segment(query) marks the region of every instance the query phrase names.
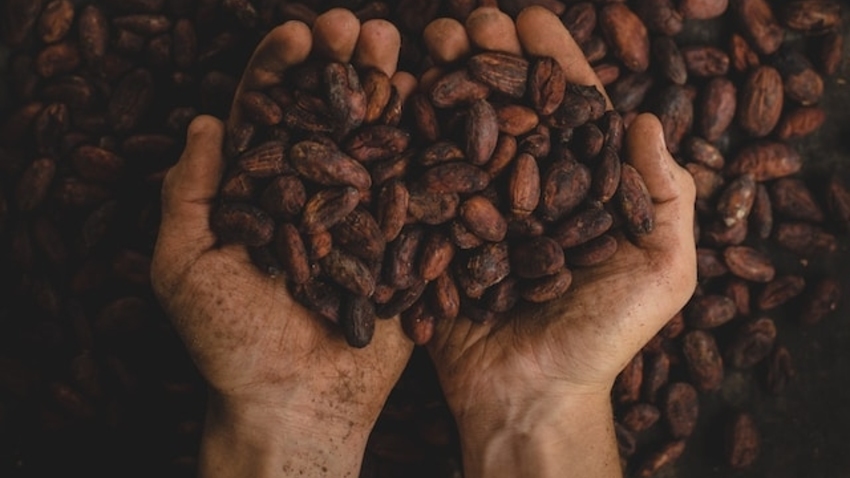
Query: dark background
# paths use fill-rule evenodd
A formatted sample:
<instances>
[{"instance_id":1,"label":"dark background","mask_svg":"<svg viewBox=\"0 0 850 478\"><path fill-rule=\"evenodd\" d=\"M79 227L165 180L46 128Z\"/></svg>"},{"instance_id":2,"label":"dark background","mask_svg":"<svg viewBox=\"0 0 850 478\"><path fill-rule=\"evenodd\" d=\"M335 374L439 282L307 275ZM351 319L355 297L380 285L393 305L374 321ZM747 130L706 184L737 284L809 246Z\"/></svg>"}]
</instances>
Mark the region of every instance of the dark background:
<instances>
[{"instance_id":1,"label":"dark background","mask_svg":"<svg viewBox=\"0 0 850 478\"><path fill-rule=\"evenodd\" d=\"M688 443L685 453L678 463L659 474L659 478L729 478L760 477L783 478L835 478L850 477L850 306L850 280L850 241L845 233L840 239L839 253L829 258L816 257L807 265L792 255L776 250L773 258L780 259L778 269L810 276L831 275L843 281L844 301L839 309L815 327L801 326L797 320L799 305L792 305L766 315L775 319L778 331L778 341L790 350L797 376L781 396L767 394L759 382L764 372L757 367L749 372L729 370L721 390L713 395L700 395L701 414L697 430ZM794 142L805 161L803 176L815 194L822 194L826 187L824 178L835 172L846 178L850 168L850 55L850 28L845 26L845 60L836 75L825 79L826 91L820 104L827 112L827 120L820 130L805 139ZM725 420L735 411L751 412L756 419L762 435L762 454L755 466L746 472L734 472L724 465L723 450ZM695 43L715 37L725 26L716 22L692 22L686 36Z\"/></svg>"},{"instance_id":2,"label":"dark background","mask_svg":"<svg viewBox=\"0 0 850 478\"><path fill-rule=\"evenodd\" d=\"M795 306L783 307L781 313L771 313L779 330L778 341L790 349L797 375L781 396L767 394L759 382L764 370L757 368L749 372L729 371L721 391L700 397L700 423L681 460L658 475L662 478L772 477L838 478L850 477L850 310L850 240L844 234L838 256L815 258L807 265L790 255L777 250L781 270L799 272L809 277L830 274L844 279L844 302L840 309L814 327L799 326ZM127 421L118 433L106 427L70 427L44 432L44 423L53 420L25 408L23 414L0 407L0 476L58 476L62 471L100 476L192 476L192 459L203 409L203 389L197 381L185 390L168 389L142 393L125 402ZM410 437L428 430L435 435L454 435L443 427L450 426L425 355L418 351L403 385L389 402L387 417L378 426L381 436L371 442L365 468L399 471L391 476L457 476L458 457L442 448L420 448ZM847 177L850 170L850 61L845 61L836 76L826 79L827 90L821 104L828 112L828 122L816 133L797 144L806 161L804 176L817 194L826 187L822 180L834 171ZM732 472L723 464L724 420L734 411L748 411L756 417L762 436L762 454L755 466L746 472ZM723 24L692 22L685 37L696 43L712 39L725 29ZM175 376L187 376L187 362L149 367L153 370L169 370ZM415 396L416 410L400 409L395 405ZM0 116L5 116L6 90L0 80ZM193 418L182 423L184 430L173 429L174 415ZM400 461L390 466L375 457L393 455ZM845 59L850 48L850 28L845 28ZM0 319L10 312L5 304L0 304ZM4 47L0 45L0 69L5 63ZM150 350L151 360L156 361L160 350ZM161 381L163 377L140 377L144 380ZM417 419L410 422L404 417L416 413Z\"/></svg>"}]
</instances>

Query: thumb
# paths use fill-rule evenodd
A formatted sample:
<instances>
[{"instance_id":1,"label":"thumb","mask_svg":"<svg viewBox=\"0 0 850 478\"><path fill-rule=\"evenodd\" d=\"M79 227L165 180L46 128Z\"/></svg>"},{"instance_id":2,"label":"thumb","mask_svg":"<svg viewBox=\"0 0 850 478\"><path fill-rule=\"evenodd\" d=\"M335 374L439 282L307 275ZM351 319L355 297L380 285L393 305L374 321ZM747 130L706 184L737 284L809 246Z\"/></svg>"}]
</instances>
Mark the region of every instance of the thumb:
<instances>
[{"instance_id":1,"label":"thumb","mask_svg":"<svg viewBox=\"0 0 850 478\"><path fill-rule=\"evenodd\" d=\"M657 117L651 114L641 114L634 119L628 130L626 140L628 161L641 173L654 202L663 203L676 200L687 195L689 182L692 187L692 179L689 173L677 164L670 154L665 143L663 128Z\"/></svg>"},{"instance_id":2,"label":"thumb","mask_svg":"<svg viewBox=\"0 0 850 478\"><path fill-rule=\"evenodd\" d=\"M159 258L171 264L187 261L192 261L215 244L216 239L209 226L209 218L213 202L217 195L224 168L222 149L224 133L224 125L218 120L209 116L198 116L191 124L188 129L186 148L177 164L169 170L164 180L162 192L162 218L157 246L157 255L163 255Z\"/></svg>"},{"instance_id":3,"label":"thumb","mask_svg":"<svg viewBox=\"0 0 850 478\"><path fill-rule=\"evenodd\" d=\"M652 233L639 239L643 247L656 247L671 254L680 247L686 252L694 249L693 223L694 219L695 187L691 175L675 161L668 151L664 138L663 128L659 120L653 114L640 114L630 125L626 138L626 154L629 162L643 177L656 208L656 228Z\"/></svg>"}]
</instances>

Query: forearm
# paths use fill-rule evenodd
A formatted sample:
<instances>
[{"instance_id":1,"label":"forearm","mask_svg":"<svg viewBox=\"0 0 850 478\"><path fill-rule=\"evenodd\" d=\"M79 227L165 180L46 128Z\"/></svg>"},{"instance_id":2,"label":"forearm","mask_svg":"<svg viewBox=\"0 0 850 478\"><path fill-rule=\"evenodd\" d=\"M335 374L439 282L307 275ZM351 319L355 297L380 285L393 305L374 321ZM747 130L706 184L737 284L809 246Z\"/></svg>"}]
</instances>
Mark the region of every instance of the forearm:
<instances>
[{"instance_id":1,"label":"forearm","mask_svg":"<svg viewBox=\"0 0 850 478\"><path fill-rule=\"evenodd\" d=\"M579 476L589 478L609 478L622 476L614 431L610 399L607 395L598 394L590 396L560 401L538 401L505 414L481 410L462 419L461 430L465 476L469 478L488 477L533 477L538 478Z\"/></svg>"},{"instance_id":2,"label":"forearm","mask_svg":"<svg viewBox=\"0 0 850 478\"><path fill-rule=\"evenodd\" d=\"M353 425L331 421L323 422L307 414L297 414L294 419L289 412L277 412L263 406L247 407L236 407L212 397L208 406L199 459L199 477L204 478L257 477L358 477L369 430L356 429Z\"/></svg>"}]
</instances>

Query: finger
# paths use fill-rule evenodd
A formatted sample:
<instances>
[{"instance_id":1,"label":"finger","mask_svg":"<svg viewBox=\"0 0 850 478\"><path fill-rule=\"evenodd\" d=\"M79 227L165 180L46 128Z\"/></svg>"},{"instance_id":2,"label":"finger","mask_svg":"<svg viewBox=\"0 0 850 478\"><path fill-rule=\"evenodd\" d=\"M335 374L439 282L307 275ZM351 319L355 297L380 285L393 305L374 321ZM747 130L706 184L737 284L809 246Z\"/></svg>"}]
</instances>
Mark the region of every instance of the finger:
<instances>
[{"instance_id":1,"label":"finger","mask_svg":"<svg viewBox=\"0 0 850 478\"><path fill-rule=\"evenodd\" d=\"M522 49L515 24L512 18L497 8L489 7L481 7L473 11L466 20L465 25L471 44L480 49L503 52L518 55L522 55Z\"/></svg>"},{"instance_id":2,"label":"finger","mask_svg":"<svg viewBox=\"0 0 850 478\"><path fill-rule=\"evenodd\" d=\"M234 102L228 122L231 129L237 129L236 125L241 125L243 120L239 102L244 92L254 90L263 90L280 83L286 70L305 61L311 52L313 43L312 34L308 26L302 22L296 21L289 21L273 30L261 41L248 64L236 92Z\"/></svg>"},{"instance_id":3,"label":"finger","mask_svg":"<svg viewBox=\"0 0 850 478\"><path fill-rule=\"evenodd\" d=\"M349 10L341 8L334 8L317 17L316 21L313 27L313 41L314 49L328 60L344 63L350 62L360 34L360 22L354 14Z\"/></svg>"},{"instance_id":4,"label":"finger","mask_svg":"<svg viewBox=\"0 0 850 478\"><path fill-rule=\"evenodd\" d=\"M657 117L651 114L641 114L635 118L629 127L626 138L626 153L628 160L641 174L654 201L662 203L674 200L683 194L683 183L690 178L689 173L678 165L669 153L664 138L663 128Z\"/></svg>"},{"instance_id":5,"label":"finger","mask_svg":"<svg viewBox=\"0 0 850 478\"><path fill-rule=\"evenodd\" d=\"M224 136L224 127L220 121L210 116L199 116L189 126L187 136L187 145L179 161L167 174L163 183L162 198L162 218L157 246L158 252L167 254L176 262L192 260L215 244L215 237L209 227L209 220L212 204L217 194L224 168L224 163L221 150Z\"/></svg>"},{"instance_id":6,"label":"finger","mask_svg":"<svg viewBox=\"0 0 850 478\"><path fill-rule=\"evenodd\" d=\"M586 85L594 85L606 98L608 109L612 109L612 105L602 84L587 61L583 52L558 17L548 9L537 6L525 8L517 17L516 28L520 43L527 54L534 56L544 56L554 58L564 71L567 81L577 84Z\"/></svg>"},{"instance_id":7,"label":"finger","mask_svg":"<svg viewBox=\"0 0 850 478\"><path fill-rule=\"evenodd\" d=\"M249 63L242 80L240 90L266 89L282 81L284 72L291 67L305 61L311 52L313 45L313 37L308 25L298 21L289 21L271 31L261 42L255 51Z\"/></svg>"},{"instance_id":8,"label":"finger","mask_svg":"<svg viewBox=\"0 0 850 478\"><path fill-rule=\"evenodd\" d=\"M397 72L391 79L391 83L397 90L403 104L417 88L418 82L415 76L407 72Z\"/></svg>"},{"instance_id":9,"label":"finger","mask_svg":"<svg viewBox=\"0 0 850 478\"><path fill-rule=\"evenodd\" d=\"M437 64L448 64L453 63L468 55L471 50L470 42L465 26L458 21L452 18L440 18L431 22L423 31L423 40L431 58Z\"/></svg>"},{"instance_id":10,"label":"finger","mask_svg":"<svg viewBox=\"0 0 850 478\"><path fill-rule=\"evenodd\" d=\"M396 73L398 64L401 42L401 37L397 28L390 22L380 19L366 21L361 28L354 56L354 63L363 69L374 68L384 72L387 76L392 78Z\"/></svg>"}]
</instances>

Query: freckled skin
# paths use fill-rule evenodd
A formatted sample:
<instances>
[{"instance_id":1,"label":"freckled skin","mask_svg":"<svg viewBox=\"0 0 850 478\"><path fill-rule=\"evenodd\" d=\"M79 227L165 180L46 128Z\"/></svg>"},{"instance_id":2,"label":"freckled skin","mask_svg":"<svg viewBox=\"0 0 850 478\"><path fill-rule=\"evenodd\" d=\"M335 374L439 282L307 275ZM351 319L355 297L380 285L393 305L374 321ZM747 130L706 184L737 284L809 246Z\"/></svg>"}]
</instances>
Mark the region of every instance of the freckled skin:
<instances>
[{"instance_id":1,"label":"freckled skin","mask_svg":"<svg viewBox=\"0 0 850 478\"><path fill-rule=\"evenodd\" d=\"M349 348L339 331L294 302L280 282L257 273L243 247L218 247L207 223L222 172L222 125L212 118L200 118L190 128L187 152L164 180L163 221L152 267L154 288L212 391L199 462L200 476L356 476L369 431L412 349L397 320L379 321L372 345L360 350ZM600 265L575 271L571 292L546 306L521 310L504 321L477 324L465 319L439 321L429 348L444 391L460 428L467 476L565 476L558 470L580 470L568 476L613 476L620 473L610 409L610 387L621 368L685 303L695 286L696 266L693 232L694 185L689 175L669 157L658 120L645 114L631 122L624 155L643 176L656 207L656 229L632 243L622 239L614 257ZM583 56L555 15L534 6L520 15L518 42L526 52L557 51L558 61L572 65L567 76L581 84L598 83ZM255 57L257 72L250 69L242 86L278 81L289 57L300 63L309 51L310 40L298 32L309 31L289 23L272 32ZM556 409L550 416L549 404L566 403L576 408ZM558 31L534 31L528 26L546 24ZM382 38L373 23L368 39ZM530 48L529 41L546 43L546 49ZM509 465L492 474L492 462ZM369 59L369 55L355 53L355 59ZM301 48L286 49L286 41ZM555 433L546 427L555 420Z\"/></svg>"},{"instance_id":2,"label":"freckled skin","mask_svg":"<svg viewBox=\"0 0 850 478\"><path fill-rule=\"evenodd\" d=\"M518 307L509 316L491 323L476 324L465 318L439 321L429 349L450 407L458 423L464 454L465 476L620 476L613 430L610 426L610 390L615 378L632 357L683 307L696 285L696 257L693 232L694 184L689 174L675 163L667 151L660 122L651 115L640 115L630 125L621 155L643 176L656 210L655 230L631 241L619 235L616 255L598 265L573 270L573 284L564 296L542 306ZM519 41L525 51L553 56L565 69L570 82L585 85L600 83L557 17L541 7L530 7L518 16L517 27ZM523 446L545 436L558 444L556 451L546 446ZM547 437L540 427L548 419L558 429ZM570 431L586 418L589 428L582 428L581 438ZM527 461L518 460L528 450Z\"/></svg>"},{"instance_id":3,"label":"freckled skin","mask_svg":"<svg viewBox=\"0 0 850 478\"><path fill-rule=\"evenodd\" d=\"M372 344L360 350L349 346L339 328L295 302L281 279L264 276L252 263L244 246L220 245L209 227L210 209L215 202L224 168L224 125L211 117L199 117L190 125L186 150L177 165L168 172L163 185L163 218L152 266L152 286L211 391L199 462L199 476L279 476L282 471L288 476L357 476L368 435L388 395L409 358L413 345L404 335L398 319L378 321ZM305 60L313 44L328 45L327 32L314 34L301 22L289 22L273 30L259 46L243 78L234 104L238 104L240 95L252 88L263 89L281 80L286 69ZM391 51L359 52L381 63L390 78L396 73ZM367 24L373 36L391 35L389 23ZM337 51L353 50L357 34L348 36L351 45L338 45ZM236 109L230 121L238 124L242 116Z\"/></svg>"}]
</instances>

